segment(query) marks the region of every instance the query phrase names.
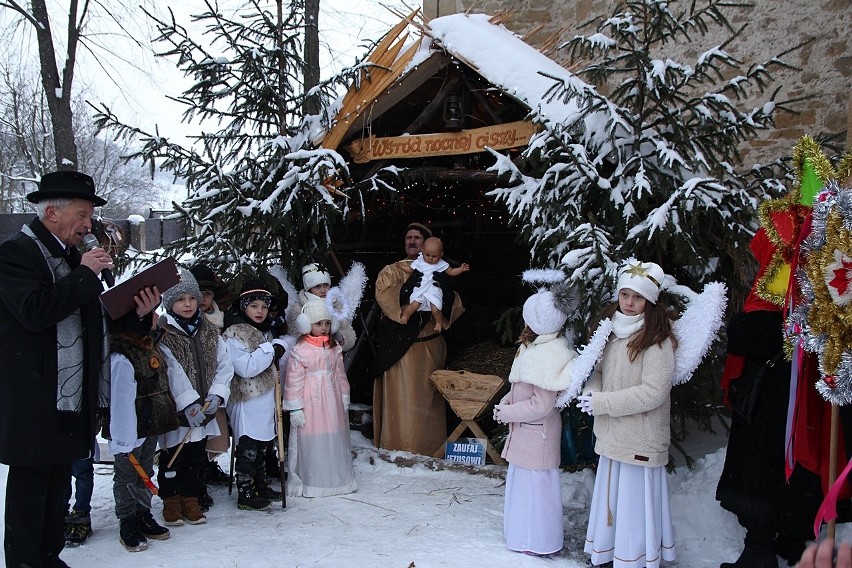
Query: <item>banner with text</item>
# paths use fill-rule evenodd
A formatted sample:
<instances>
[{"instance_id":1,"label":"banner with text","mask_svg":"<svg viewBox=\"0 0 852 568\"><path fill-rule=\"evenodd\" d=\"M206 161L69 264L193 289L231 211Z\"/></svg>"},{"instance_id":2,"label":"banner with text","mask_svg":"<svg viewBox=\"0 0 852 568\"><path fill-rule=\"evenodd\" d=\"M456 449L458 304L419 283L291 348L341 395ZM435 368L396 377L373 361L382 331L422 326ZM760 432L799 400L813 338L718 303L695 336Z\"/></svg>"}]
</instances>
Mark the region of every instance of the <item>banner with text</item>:
<instances>
[{"instance_id":1,"label":"banner with text","mask_svg":"<svg viewBox=\"0 0 852 568\"><path fill-rule=\"evenodd\" d=\"M355 163L363 163L378 159L411 158L484 152L486 147L499 150L528 145L531 136L539 130L534 124L524 121L515 122L455 132L377 138L371 136L353 141L348 148L352 155Z\"/></svg>"}]
</instances>

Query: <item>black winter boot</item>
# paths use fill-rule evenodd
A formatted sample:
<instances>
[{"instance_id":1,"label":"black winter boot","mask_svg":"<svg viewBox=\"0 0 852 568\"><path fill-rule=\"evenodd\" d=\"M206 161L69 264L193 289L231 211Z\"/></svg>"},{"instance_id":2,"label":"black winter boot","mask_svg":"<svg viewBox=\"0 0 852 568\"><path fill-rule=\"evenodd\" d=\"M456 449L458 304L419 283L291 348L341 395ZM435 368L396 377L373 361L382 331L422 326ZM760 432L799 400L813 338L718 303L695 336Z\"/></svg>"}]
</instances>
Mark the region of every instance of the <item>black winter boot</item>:
<instances>
[{"instance_id":1,"label":"black winter boot","mask_svg":"<svg viewBox=\"0 0 852 568\"><path fill-rule=\"evenodd\" d=\"M207 463L202 469L200 473L201 481L207 484L224 486L229 484L229 476L221 468L215 459L207 462Z\"/></svg>"},{"instance_id":2,"label":"black winter boot","mask_svg":"<svg viewBox=\"0 0 852 568\"><path fill-rule=\"evenodd\" d=\"M83 544L92 533L90 514L79 511L73 510L65 517L65 532L64 534L66 547L75 547Z\"/></svg>"},{"instance_id":3,"label":"black winter boot","mask_svg":"<svg viewBox=\"0 0 852 568\"><path fill-rule=\"evenodd\" d=\"M773 542L774 534L769 534L763 531L748 529L744 541L744 549L737 561L732 563L722 563L719 568L778 568L777 559L773 550Z\"/></svg>"},{"instance_id":4,"label":"black winter boot","mask_svg":"<svg viewBox=\"0 0 852 568\"><path fill-rule=\"evenodd\" d=\"M244 510L260 511L267 510L271 504L271 500L261 497L258 493L254 483L253 479L243 477L238 475L237 479L238 495L238 508Z\"/></svg>"},{"instance_id":5,"label":"black winter boot","mask_svg":"<svg viewBox=\"0 0 852 568\"><path fill-rule=\"evenodd\" d=\"M120 543L130 552L138 552L146 550L149 547L147 541L141 530L141 523L139 517L135 515L133 517L123 518L120 519Z\"/></svg>"},{"instance_id":6,"label":"black winter boot","mask_svg":"<svg viewBox=\"0 0 852 568\"><path fill-rule=\"evenodd\" d=\"M280 501L282 497L281 492L272 488L267 481L265 475L262 475L255 478L255 485L258 495L263 498L272 501Z\"/></svg>"},{"instance_id":7,"label":"black winter boot","mask_svg":"<svg viewBox=\"0 0 852 568\"><path fill-rule=\"evenodd\" d=\"M156 540L164 540L170 538L170 531L156 522L149 509L137 509L137 516L140 522L141 532L144 537Z\"/></svg>"}]
</instances>

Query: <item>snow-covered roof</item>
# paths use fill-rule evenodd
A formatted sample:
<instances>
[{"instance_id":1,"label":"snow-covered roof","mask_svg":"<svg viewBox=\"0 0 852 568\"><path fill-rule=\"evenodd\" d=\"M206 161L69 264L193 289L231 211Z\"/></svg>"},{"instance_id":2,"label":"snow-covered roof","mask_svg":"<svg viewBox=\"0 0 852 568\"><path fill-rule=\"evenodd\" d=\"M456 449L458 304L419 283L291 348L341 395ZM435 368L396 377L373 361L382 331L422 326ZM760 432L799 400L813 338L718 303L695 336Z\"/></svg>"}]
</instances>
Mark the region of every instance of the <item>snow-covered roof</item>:
<instances>
[{"instance_id":1,"label":"snow-covered roof","mask_svg":"<svg viewBox=\"0 0 852 568\"><path fill-rule=\"evenodd\" d=\"M553 76L568 82L580 81L563 67L524 41L504 26L491 23L487 14L455 14L430 20L427 32L450 54L475 70L488 81L519 100L532 110L541 106L544 115L555 120L575 114L578 108L573 102L545 101L545 94L554 84Z\"/></svg>"},{"instance_id":2,"label":"snow-covered roof","mask_svg":"<svg viewBox=\"0 0 852 568\"><path fill-rule=\"evenodd\" d=\"M386 41L371 54L370 61L378 61L386 53L396 49L392 65L387 61L383 77L381 68L372 68L371 73L372 91L369 83L360 85L360 91L353 87L336 105L340 109L337 115L338 122L329 132L330 136L324 141L333 140L327 147L336 147L346 129L357 128L356 116L369 116L371 121L387 109L372 108L391 84L398 84L429 60L446 54L467 65L487 81L531 110L541 109L541 113L546 119L560 122L576 115L578 107L573 100L552 99L546 95L558 80L576 85L582 90L591 88L563 67L524 41L501 24L491 23L491 16L484 14L455 14L433 19L421 26L420 35L403 46L399 45L403 40L404 21L388 34L393 34L396 42Z\"/></svg>"}]
</instances>

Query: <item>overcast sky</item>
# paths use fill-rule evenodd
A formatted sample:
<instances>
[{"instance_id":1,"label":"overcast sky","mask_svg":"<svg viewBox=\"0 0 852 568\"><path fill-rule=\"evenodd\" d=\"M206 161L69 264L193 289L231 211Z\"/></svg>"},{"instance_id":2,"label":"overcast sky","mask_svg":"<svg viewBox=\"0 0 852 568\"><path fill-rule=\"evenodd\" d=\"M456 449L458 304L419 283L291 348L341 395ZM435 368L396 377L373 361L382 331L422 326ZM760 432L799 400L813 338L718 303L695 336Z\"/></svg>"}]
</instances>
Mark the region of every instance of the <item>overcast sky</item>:
<instances>
[{"instance_id":1,"label":"overcast sky","mask_svg":"<svg viewBox=\"0 0 852 568\"><path fill-rule=\"evenodd\" d=\"M138 2L128 2L125 9L115 3L105 3L125 28L127 33L119 33L117 24L101 12L92 11L87 27L93 52L81 49L75 71L75 93L85 92L88 100L110 106L124 121L151 132L157 123L161 134L171 137L181 137L190 127L179 124L183 107L166 99L167 94L178 95L187 84L170 60L152 57L155 47L150 41L157 32L138 7ZM402 0L321 0L320 39L323 46L332 46L333 55L323 48L322 61L324 77L339 68L352 64L364 51L365 40L378 38L400 19L384 6L395 7L403 12L408 12ZM0 7L0 33L11 40L0 47L0 57L6 66L24 70L38 64L31 26L13 26L11 10ZM190 27L190 14L205 8L201 0L172 0L168 3L144 2L165 18L169 6L179 22ZM64 31L68 0L48 1L54 34ZM223 0L218 3L224 11L245 4L242 0ZM141 41L137 46L127 39L128 33ZM270 8L274 9L275 1L269 1Z\"/></svg>"}]
</instances>

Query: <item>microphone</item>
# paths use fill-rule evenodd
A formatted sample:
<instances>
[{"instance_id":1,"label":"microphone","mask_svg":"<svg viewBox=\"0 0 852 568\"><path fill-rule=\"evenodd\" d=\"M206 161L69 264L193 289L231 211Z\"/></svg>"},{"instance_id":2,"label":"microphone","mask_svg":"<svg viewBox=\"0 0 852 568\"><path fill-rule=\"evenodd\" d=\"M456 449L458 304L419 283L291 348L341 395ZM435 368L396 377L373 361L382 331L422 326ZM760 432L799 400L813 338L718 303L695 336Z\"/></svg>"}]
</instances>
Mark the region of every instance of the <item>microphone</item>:
<instances>
[{"instance_id":1,"label":"microphone","mask_svg":"<svg viewBox=\"0 0 852 568\"><path fill-rule=\"evenodd\" d=\"M102 248L99 243L98 239L93 234L89 233L84 236L82 240L87 252L96 248ZM115 283L114 276L109 268L104 268L101 272L101 277L108 287L113 287Z\"/></svg>"}]
</instances>

